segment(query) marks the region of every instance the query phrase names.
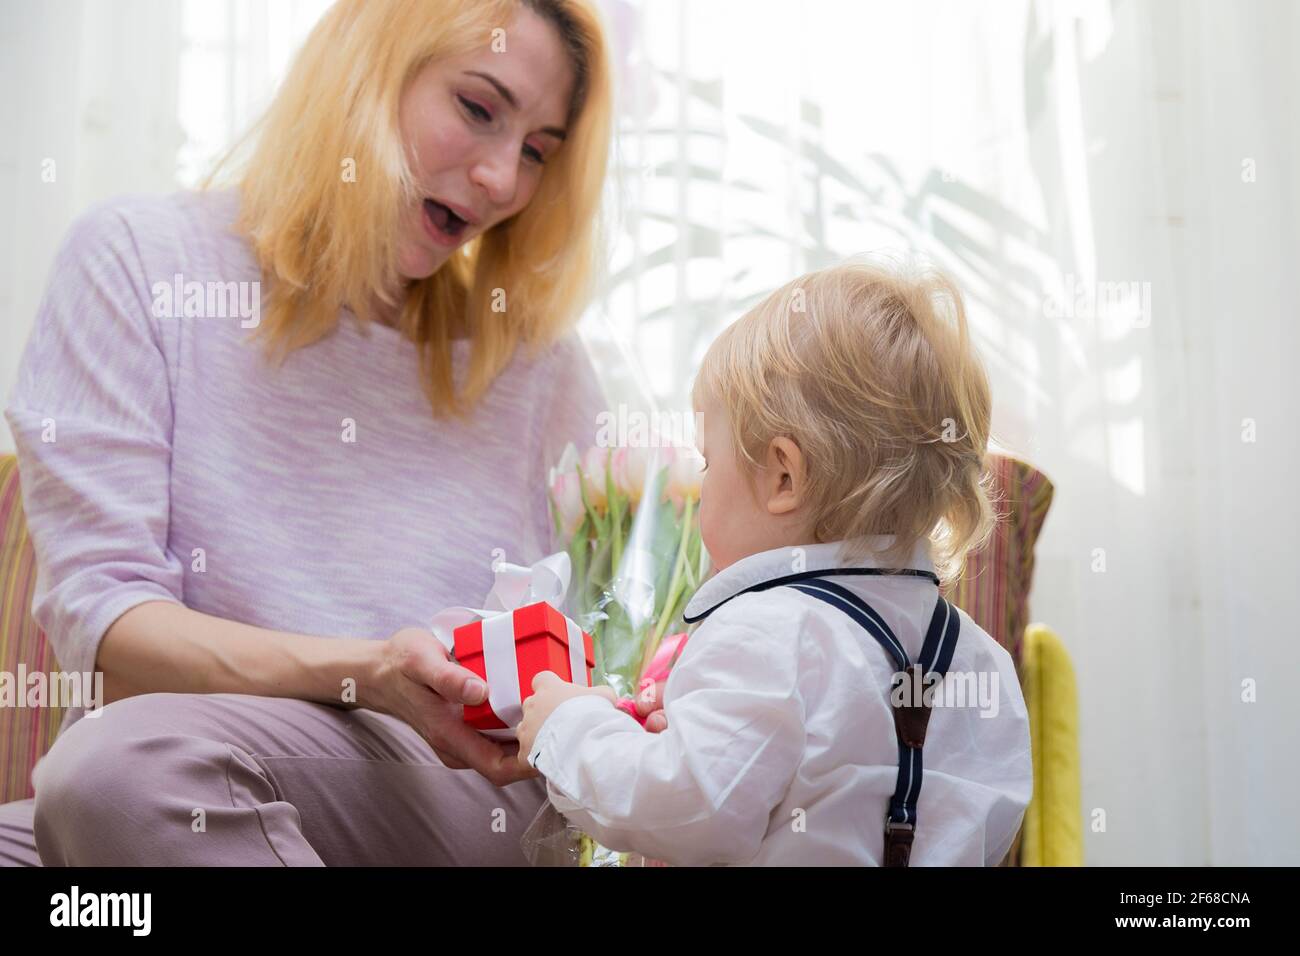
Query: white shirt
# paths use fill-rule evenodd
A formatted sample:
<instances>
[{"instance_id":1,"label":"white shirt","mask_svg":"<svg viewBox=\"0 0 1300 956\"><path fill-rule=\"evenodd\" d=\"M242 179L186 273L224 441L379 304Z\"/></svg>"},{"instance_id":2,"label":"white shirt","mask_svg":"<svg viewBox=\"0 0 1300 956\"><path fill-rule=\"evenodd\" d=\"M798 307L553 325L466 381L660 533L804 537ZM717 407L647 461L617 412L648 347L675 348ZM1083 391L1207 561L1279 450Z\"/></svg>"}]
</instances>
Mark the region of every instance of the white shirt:
<instances>
[{"instance_id":1,"label":"white shirt","mask_svg":"<svg viewBox=\"0 0 1300 956\"><path fill-rule=\"evenodd\" d=\"M704 583L686 608L689 618L716 607L690 637L664 688L667 730L653 735L601 697L585 696L565 701L544 722L528 758L547 779L549 799L569 820L610 849L634 851L675 865L880 865L884 818L897 781L898 747L889 697L895 665L876 640L842 611L788 586L740 594L751 586L799 571L819 571L860 596L882 616L915 662L939 594L933 582L923 577L832 576L835 568L879 566L870 559L844 562L835 543L763 552L740 560ZM910 865L997 865L1008 852L1033 791L1027 714L1012 658L963 612L949 674L936 694L923 749L924 770ZM907 567L933 571L925 543L918 546Z\"/></svg>"}]
</instances>

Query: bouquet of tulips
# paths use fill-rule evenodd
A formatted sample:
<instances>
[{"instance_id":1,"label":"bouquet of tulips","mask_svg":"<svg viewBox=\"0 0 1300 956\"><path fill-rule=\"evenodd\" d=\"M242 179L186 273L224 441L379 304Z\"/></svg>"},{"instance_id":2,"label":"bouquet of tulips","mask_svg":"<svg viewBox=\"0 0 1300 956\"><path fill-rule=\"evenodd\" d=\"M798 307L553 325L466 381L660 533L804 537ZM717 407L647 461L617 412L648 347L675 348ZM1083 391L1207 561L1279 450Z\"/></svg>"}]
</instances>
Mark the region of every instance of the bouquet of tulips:
<instances>
[{"instance_id":1,"label":"bouquet of tulips","mask_svg":"<svg viewBox=\"0 0 1300 956\"><path fill-rule=\"evenodd\" d=\"M709 563L699 533L698 511L702 462L693 451L676 447L591 448L581 455L570 444L551 473L549 492L556 539L570 556L574 576L568 602L569 616L593 638L595 656L594 683L610 685L619 697L619 707L638 719L633 696L665 677L687 636L681 630L683 609L706 575ZM626 854L612 853L567 825L552 810L545 834L541 815L525 838L525 847L537 862L539 842L547 845L546 859L583 865L630 865L641 861Z\"/></svg>"}]
</instances>

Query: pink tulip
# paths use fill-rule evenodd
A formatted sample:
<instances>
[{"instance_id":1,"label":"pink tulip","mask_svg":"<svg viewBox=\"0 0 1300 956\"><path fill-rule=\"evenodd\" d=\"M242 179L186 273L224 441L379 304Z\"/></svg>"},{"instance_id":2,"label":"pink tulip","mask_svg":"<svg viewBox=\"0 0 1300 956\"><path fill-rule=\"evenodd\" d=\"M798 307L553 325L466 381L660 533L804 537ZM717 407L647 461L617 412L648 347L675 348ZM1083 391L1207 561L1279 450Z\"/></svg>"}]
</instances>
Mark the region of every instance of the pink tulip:
<instances>
[{"instance_id":1,"label":"pink tulip","mask_svg":"<svg viewBox=\"0 0 1300 956\"><path fill-rule=\"evenodd\" d=\"M573 535L585 514L585 510L582 500L580 479L576 472L560 472L554 476L551 487L551 491L560 519L563 534L567 537Z\"/></svg>"},{"instance_id":2,"label":"pink tulip","mask_svg":"<svg viewBox=\"0 0 1300 956\"><path fill-rule=\"evenodd\" d=\"M649 462L649 450L639 447L620 447L614 451L611 462L611 466L615 487L635 505L639 502L643 494L646 472Z\"/></svg>"},{"instance_id":3,"label":"pink tulip","mask_svg":"<svg viewBox=\"0 0 1300 956\"><path fill-rule=\"evenodd\" d=\"M592 446L582 459L582 469L587 501L597 512L602 512L608 506L606 483L606 467L611 455L611 449Z\"/></svg>"},{"instance_id":4,"label":"pink tulip","mask_svg":"<svg viewBox=\"0 0 1300 956\"><path fill-rule=\"evenodd\" d=\"M667 495L680 510L685 500L699 501L702 479L703 460L691 450L678 448L668 466Z\"/></svg>"}]
</instances>

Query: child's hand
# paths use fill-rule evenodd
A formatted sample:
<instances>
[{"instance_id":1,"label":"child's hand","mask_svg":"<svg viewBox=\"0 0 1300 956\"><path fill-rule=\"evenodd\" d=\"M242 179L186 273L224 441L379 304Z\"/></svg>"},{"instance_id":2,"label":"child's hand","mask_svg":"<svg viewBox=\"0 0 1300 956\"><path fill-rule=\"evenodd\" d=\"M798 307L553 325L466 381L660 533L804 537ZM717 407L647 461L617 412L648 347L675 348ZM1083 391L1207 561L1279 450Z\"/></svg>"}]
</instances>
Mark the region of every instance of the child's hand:
<instances>
[{"instance_id":1,"label":"child's hand","mask_svg":"<svg viewBox=\"0 0 1300 956\"><path fill-rule=\"evenodd\" d=\"M573 684L563 680L551 671L543 671L535 676L532 683L533 693L523 703L523 718L515 730L519 746L518 761L528 768L528 756L533 747L536 737L546 720L555 709L570 698L586 695L602 696L612 704L617 700L614 691L608 687L589 688Z\"/></svg>"},{"instance_id":2,"label":"child's hand","mask_svg":"<svg viewBox=\"0 0 1300 956\"><path fill-rule=\"evenodd\" d=\"M644 728L651 733L661 733L667 726L667 716L664 710L663 692L667 681L648 682L648 679L635 699L636 712L644 719Z\"/></svg>"}]
</instances>

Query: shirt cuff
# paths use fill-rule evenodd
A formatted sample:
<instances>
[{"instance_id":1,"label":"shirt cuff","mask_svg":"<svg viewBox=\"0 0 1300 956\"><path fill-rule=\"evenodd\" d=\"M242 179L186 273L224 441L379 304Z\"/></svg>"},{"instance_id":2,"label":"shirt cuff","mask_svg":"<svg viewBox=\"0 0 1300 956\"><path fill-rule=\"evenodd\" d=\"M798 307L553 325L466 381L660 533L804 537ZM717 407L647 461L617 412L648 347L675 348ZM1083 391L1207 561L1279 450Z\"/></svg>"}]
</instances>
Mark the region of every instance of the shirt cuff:
<instances>
[{"instance_id":1,"label":"shirt cuff","mask_svg":"<svg viewBox=\"0 0 1300 956\"><path fill-rule=\"evenodd\" d=\"M594 695L579 695L566 700L551 713L540 729L528 756L528 763L550 780L558 776L563 778L562 769L565 754L570 755L580 739L582 732L592 724L611 715L624 717L636 724L635 720L620 711L605 698ZM564 779L558 783L564 790Z\"/></svg>"}]
</instances>

